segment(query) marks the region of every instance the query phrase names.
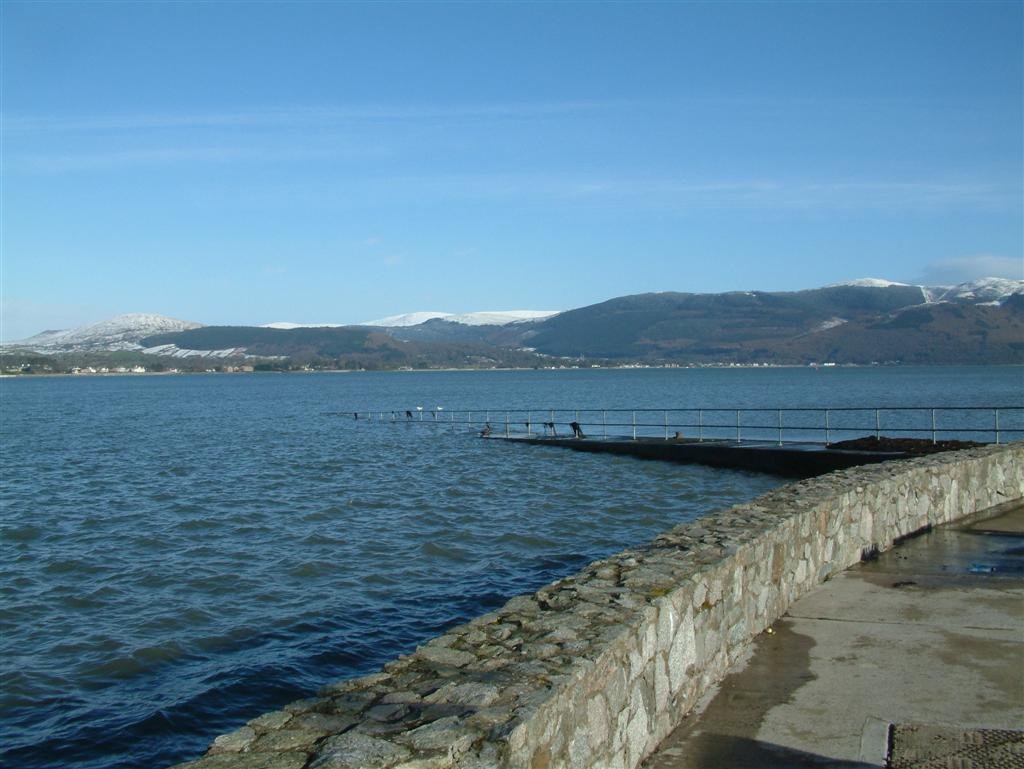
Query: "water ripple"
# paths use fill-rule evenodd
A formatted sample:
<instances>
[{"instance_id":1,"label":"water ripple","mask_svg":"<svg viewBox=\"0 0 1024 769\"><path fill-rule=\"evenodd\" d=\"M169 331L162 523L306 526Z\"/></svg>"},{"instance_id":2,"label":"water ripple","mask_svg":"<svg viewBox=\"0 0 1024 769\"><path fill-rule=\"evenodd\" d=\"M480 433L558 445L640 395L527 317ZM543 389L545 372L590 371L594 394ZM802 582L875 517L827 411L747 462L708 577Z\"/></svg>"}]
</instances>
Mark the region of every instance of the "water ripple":
<instances>
[{"instance_id":1,"label":"water ripple","mask_svg":"<svg viewBox=\"0 0 1024 769\"><path fill-rule=\"evenodd\" d=\"M838 399L835 391L817 392L825 374L728 372L509 372L448 374L50 379L0 380L0 445L3 467L0 567L0 741L3 764L28 769L51 766L97 769L165 765L196 755L213 736L333 680L371 670L434 634L623 547L642 542L680 521L747 499L779 483L767 476L485 442L442 425L368 424L325 414L386 404L445 403L479 409L495 403L661 404L684 399L758 402L772 381L803 400ZM937 378L931 370L913 386L878 385L879 391L927 392ZM990 380L1015 393L1017 371ZM983 385L967 376L974 397L986 397Z\"/></svg>"}]
</instances>

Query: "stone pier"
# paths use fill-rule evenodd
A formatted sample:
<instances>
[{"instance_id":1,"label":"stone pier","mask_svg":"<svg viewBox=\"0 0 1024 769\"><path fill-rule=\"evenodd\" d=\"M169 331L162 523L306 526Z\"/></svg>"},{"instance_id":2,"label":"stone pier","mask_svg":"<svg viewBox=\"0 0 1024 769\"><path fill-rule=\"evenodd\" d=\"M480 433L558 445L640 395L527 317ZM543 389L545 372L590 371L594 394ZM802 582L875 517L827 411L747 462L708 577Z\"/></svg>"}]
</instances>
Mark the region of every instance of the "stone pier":
<instances>
[{"instance_id":1,"label":"stone pier","mask_svg":"<svg viewBox=\"0 0 1024 769\"><path fill-rule=\"evenodd\" d=\"M915 533L1024 496L1024 445L1014 443L859 467L787 485L754 500L674 528L648 544L616 554L448 632L387 665L379 673L330 685L317 695L256 718L234 732L217 738L205 756L176 769L545 769L549 767L632 769L647 757L746 650L752 639L782 616L795 601L829 577Z\"/></svg>"}]
</instances>

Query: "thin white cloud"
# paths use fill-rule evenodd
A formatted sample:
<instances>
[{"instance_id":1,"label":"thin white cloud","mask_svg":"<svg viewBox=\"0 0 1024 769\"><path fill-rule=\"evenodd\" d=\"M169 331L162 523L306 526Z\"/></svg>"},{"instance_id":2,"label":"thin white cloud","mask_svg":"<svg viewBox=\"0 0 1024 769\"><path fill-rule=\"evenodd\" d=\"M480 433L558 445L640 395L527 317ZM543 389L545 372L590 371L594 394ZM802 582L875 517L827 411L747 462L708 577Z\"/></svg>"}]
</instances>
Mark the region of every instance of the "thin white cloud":
<instances>
[{"instance_id":1,"label":"thin white cloud","mask_svg":"<svg viewBox=\"0 0 1024 769\"><path fill-rule=\"evenodd\" d=\"M309 159L371 159L385 157L392 153L380 145L336 144L321 148L288 146L166 147L101 151L17 155L8 158L8 167L41 173L68 173L143 166L189 163L273 163Z\"/></svg>"},{"instance_id":2,"label":"thin white cloud","mask_svg":"<svg viewBox=\"0 0 1024 769\"><path fill-rule=\"evenodd\" d=\"M991 210L1015 209L1021 193L1017 185L996 183L883 180L853 182L781 179L697 180L654 178L578 178L571 175L497 174L378 177L347 180L345 190L318 192L321 200L345 206L350 199L362 202L393 201L404 196L439 198L508 199L590 205L615 205L625 202L638 207L683 210L703 210L732 208L801 211L890 211L930 213L958 207Z\"/></svg>"},{"instance_id":3,"label":"thin white cloud","mask_svg":"<svg viewBox=\"0 0 1024 769\"><path fill-rule=\"evenodd\" d=\"M940 100L902 95L898 99L875 96L869 99L842 96L770 97L755 93L691 95L685 98L652 100L623 99L484 102L441 105L425 103L332 105L298 105L252 108L218 112L154 113L125 113L63 116L28 115L0 117L0 124L4 131L108 131L200 127L271 126L315 125L352 122L407 121L447 119L533 118L616 109L642 110L654 112L717 112L724 108L749 110L760 115L790 114L794 109L814 108L818 111L844 109L862 111L869 107L905 107L910 104L938 107L947 114L954 110L973 117L977 108L976 101L952 102L946 97Z\"/></svg>"},{"instance_id":4,"label":"thin white cloud","mask_svg":"<svg viewBox=\"0 0 1024 769\"><path fill-rule=\"evenodd\" d=\"M1014 202L1018 190L1003 184L885 180L852 182L836 181L752 179L696 182L666 180L660 181L630 181L575 185L567 189L567 194L576 197L619 195L630 197L659 197L665 200L703 207L723 205L759 208L804 209L884 209L889 208L926 210L956 205L996 206Z\"/></svg>"},{"instance_id":5,"label":"thin white cloud","mask_svg":"<svg viewBox=\"0 0 1024 769\"><path fill-rule=\"evenodd\" d=\"M120 150L102 152L34 155L26 155L18 161L20 165L31 170L48 173L55 173L96 170L101 168L175 163L182 162L218 162L235 161L248 158L252 154L236 148L194 148L188 149L164 148L162 149Z\"/></svg>"},{"instance_id":6,"label":"thin white cloud","mask_svg":"<svg viewBox=\"0 0 1024 769\"><path fill-rule=\"evenodd\" d=\"M157 129L176 128L330 125L354 122L405 121L463 118L524 118L554 116L598 109L622 104L618 102L571 101L491 103L443 106L409 105L367 105L347 107L303 107L180 114L173 113L104 115L67 117L25 116L3 117L2 128L6 132L66 131L70 132Z\"/></svg>"},{"instance_id":7,"label":"thin white cloud","mask_svg":"<svg viewBox=\"0 0 1024 769\"><path fill-rule=\"evenodd\" d=\"M947 285L973 281L982 278L991 277L1024 280L1024 257L1010 257L993 254L976 254L940 259L932 262L924 267L919 282L926 285Z\"/></svg>"}]
</instances>

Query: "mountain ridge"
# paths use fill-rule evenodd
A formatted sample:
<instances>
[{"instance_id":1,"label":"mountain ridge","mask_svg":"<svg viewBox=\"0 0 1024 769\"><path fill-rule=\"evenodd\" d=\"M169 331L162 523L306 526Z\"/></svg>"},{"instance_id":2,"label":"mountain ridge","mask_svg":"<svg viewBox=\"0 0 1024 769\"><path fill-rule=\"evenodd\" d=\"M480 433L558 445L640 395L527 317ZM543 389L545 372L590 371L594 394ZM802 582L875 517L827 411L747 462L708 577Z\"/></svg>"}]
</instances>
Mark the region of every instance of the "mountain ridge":
<instances>
[{"instance_id":1,"label":"mountain ridge","mask_svg":"<svg viewBox=\"0 0 1024 769\"><path fill-rule=\"evenodd\" d=\"M687 364L764 362L794 364L828 360L840 363L891 361L930 363L983 362L1024 362L1024 281L990 277L953 286L916 286L878 278L866 278L817 288L783 292L738 291L710 294L670 291L622 296L568 311L487 311L458 315L426 312L381 318L392 326L274 323L258 326L210 326L149 313L127 314L76 329L44 332L2 348L48 354L130 351L164 357L260 357L324 362L382 361L391 364L493 360L542 363L552 358Z\"/></svg>"},{"instance_id":2,"label":"mountain ridge","mask_svg":"<svg viewBox=\"0 0 1024 769\"><path fill-rule=\"evenodd\" d=\"M1023 362L1024 327L1018 323L1024 281L1003 282L1002 289L1013 290L991 305L992 291L979 293L973 284L963 284L960 291L947 290L943 301L922 302L921 287L896 284L878 285L837 285L794 292L731 292L720 294L690 294L678 292L633 295L566 312L541 325L529 343L547 354L649 361L743 363L762 361L793 364L827 361L843 363L900 362L936 363L975 362ZM899 316L903 335L882 334L883 323ZM871 356L872 345L860 342L866 337L886 340ZM1009 330L1005 333L974 334L975 327ZM819 334L835 343L823 346Z\"/></svg>"}]
</instances>

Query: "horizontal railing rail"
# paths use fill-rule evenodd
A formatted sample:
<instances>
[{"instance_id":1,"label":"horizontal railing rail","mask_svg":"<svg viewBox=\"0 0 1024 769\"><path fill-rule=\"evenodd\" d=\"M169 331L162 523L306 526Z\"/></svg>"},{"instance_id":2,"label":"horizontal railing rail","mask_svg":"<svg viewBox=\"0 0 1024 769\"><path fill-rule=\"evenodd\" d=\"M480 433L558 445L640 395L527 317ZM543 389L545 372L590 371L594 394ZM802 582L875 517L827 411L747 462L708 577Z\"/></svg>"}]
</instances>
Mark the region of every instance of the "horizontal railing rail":
<instances>
[{"instance_id":1,"label":"horizontal railing rail","mask_svg":"<svg viewBox=\"0 0 1024 769\"><path fill-rule=\"evenodd\" d=\"M441 406L325 413L367 421L427 425L464 426L492 436L515 437L584 437L598 439L645 439L752 442L832 444L856 437L929 437L933 443L942 440L968 440L997 443L1024 438L1024 406L859 407L707 408L583 408L575 409L535 408L449 409Z\"/></svg>"}]
</instances>

